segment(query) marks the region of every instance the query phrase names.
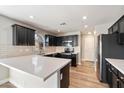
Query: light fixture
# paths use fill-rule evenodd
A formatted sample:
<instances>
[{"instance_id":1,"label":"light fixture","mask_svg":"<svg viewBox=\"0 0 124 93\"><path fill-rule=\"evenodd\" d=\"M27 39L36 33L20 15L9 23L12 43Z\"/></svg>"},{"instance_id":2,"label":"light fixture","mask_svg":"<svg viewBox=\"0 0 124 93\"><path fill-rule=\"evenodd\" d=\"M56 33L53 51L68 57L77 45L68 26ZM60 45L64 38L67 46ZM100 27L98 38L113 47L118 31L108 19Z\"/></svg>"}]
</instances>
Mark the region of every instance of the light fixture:
<instances>
[{"instance_id":1,"label":"light fixture","mask_svg":"<svg viewBox=\"0 0 124 93\"><path fill-rule=\"evenodd\" d=\"M93 33L89 32L87 33L90 35Z\"/></svg>"},{"instance_id":2,"label":"light fixture","mask_svg":"<svg viewBox=\"0 0 124 93\"><path fill-rule=\"evenodd\" d=\"M57 31L60 32L59 28Z\"/></svg>"},{"instance_id":3,"label":"light fixture","mask_svg":"<svg viewBox=\"0 0 124 93\"><path fill-rule=\"evenodd\" d=\"M34 19L34 16L30 15L32 16L29 16L30 19Z\"/></svg>"},{"instance_id":4,"label":"light fixture","mask_svg":"<svg viewBox=\"0 0 124 93\"><path fill-rule=\"evenodd\" d=\"M83 20L86 20L87 18L87 16L83 16Z\"/></svg>"},{"instance_id":5,"label":"light fixture","mask_svg":"<svg viewBox=\"0 0 124 93\"><path fill-rule=\"evenodd\" d=\"M84 28L87 28L88 26L89 25L84 25Z\"/></svg>"}]
</instances>

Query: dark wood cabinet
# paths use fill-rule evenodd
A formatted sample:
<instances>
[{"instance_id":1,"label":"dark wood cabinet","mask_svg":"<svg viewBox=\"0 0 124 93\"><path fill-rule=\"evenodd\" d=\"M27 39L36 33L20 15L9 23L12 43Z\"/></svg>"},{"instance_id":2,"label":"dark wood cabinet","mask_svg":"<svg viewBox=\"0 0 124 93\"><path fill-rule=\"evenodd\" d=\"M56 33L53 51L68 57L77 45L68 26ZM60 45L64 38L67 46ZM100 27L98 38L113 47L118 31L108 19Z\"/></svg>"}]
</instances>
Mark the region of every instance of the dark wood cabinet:
<instances>
[{"instance_id":1,"label":"dark wood cabinet","mask_svg":"<svg viewBox=\"0 0 124 93\"><path fill-rule=\"evenodd\" d=\"M119 28L119 33L124 33L124 18L121 18L118 22L119 26L118 24Z\"/></svg>"},{"instance_id":2,"label":"dark wood cabinet","mask_svg":"<svg viewBox=\"0 0 124 93\"><path fill-rule=\"evenodd\" d=\"M113 32L112 30L113 33L118 32L119 29L117 28L119 28L118 23L117 21L112 27Z\"/></svg>"},{"instance_id":3,"label":"dark wood cabinet","mask_svg":"<svg viewBox=\"0 0 124 93\"><path fill-rule=\"evenodd\" d=\"M106 63L106 78L107 82L109 85L109 87L112 87L112 72L110 68L110 65L107 61Z\"/></svg>"},{"instance_id":4,"label":"dark wood cabinet","mask_svg":"<svg viewBox=\"0 0 124 93\"><path fill-rule=\"evenodd\" d=\"M69 41L72 46L75 47L73 46L78 46L78 35L71 35L67 36L63 36L62 39L62 46L66 46L67 42Z\"/></svg>"},{"instance_id":5,"label":"dark wood cabinet","mask_svg":"<svg viewBox=\"0 0 124 93\"><path fill-rule=\"evenodd\" d=\"M69 86L70 81L69 78L69 72L70 64L67 64L67 65L63 67L60 71L60 88L68 88Z\"/></svg>"},{"instance_id":6,"label":"dark wood cabinet","mask_svg":"<svg viewBox=\"0 0 124 93\"><path fill-rule=\"evenodd\" d=\"M45 45L48 46L66 46L68 41L71 41L71 44L74 48L74 46L78 46L78 35L73 35L65 36L61 36L57 37L52 35L45 35Z\"/></svg>"},{"instance_id":7,"label":"dark wood cabinet","mask_svg":"<svg viewBox=\"0 0 124 93\"><path fill-rule=\"evenodd\" d=\"M108 33L111 34L116 33L117 37L117 43L121 45L124 45L124 15L118 19L108 30Z\"/></svg>"},{"instance_id":8,"label":"dark wood cabinet","mask_svg":"<svg viewBox=\"0 0 124 93\"><path fill-rule=\"evenodd\" d=\"M76 67L77 65L77 58L78 54L73 54L67 55L63 53L57 53L53 54L49 54L44 56L52 57L63 58L67 59L71 59L71 66Z\"/></svg>"},{"instance_id":9,"label":"dark wood cabinet","mask_svg":"<svg viewBox=\"0 0 124 93\"><path fill-rule=\"evenodd\" d=\"M21 26L20 25L14 24L13 26L12 24L13 30L13 45L18 45L27 46L31 46L35 45L35 30Z\"/></svg>"},{"instance_id":10,"label":"dark wood cabinet","mask_svg":"<svg viewBox=\"0 0 124 93\"><path fill-rule=\"evenodd\" d=\"M56 46L62 46L62 42L63 44L62 39L64 39L60 36L61 37L56 37L56 44L57 42Z\"/></svg>"},{"instance_id":11,"label":"dark wood cabinet","mask_svg":"<svg viewBox=\"0 0 124 93\"><path fill-rule=\"evenodd\" d=\"M111 26L108 30L108 34L112 34L113 32L113 30Z\"/></svg>"},{"instance_id":12,"label":"dark wood cabinet","mask_svg":"<svg viewBox=\"0 0 124 93\"><path fill-rule=\"evenodd\" d=\"M119 81L118 77L113 71L112 74L112 86L111 84L112 88L118 88L119 86L118 87Z\"/></svg>"},{"instance_id":13,"label":"dark wood cabinet","mask_svg":"<svg viewBox=\"0 0 124 93\"><path fill-rule=\"evenodd\" d=\"M57 40L56 36L49 35L45 35L45 45L48 46L56 46L57 44Z\"/></svg>"},{"instance_id":14,"label":"dark wood cabinet","mask_svg":"<svg viewBox=\"0 0 124 93\"><path fill-rule=\"evenodd\" d=\"M119 81L119 88L124 88L124 82L120 80Z\"/></svg>"},{"instance_id":15,"label":"dark wood cabinet","mask_svg":"<svg viewBox=\"0 0 124 93\"><path fill-rule=\"evenodd\" d=\"M109 63L107 61L106 64L106 76L107 82L109 85L109 87L114 88L124 88L124 75L122 73Z\"/></svg>"}]
</instances>

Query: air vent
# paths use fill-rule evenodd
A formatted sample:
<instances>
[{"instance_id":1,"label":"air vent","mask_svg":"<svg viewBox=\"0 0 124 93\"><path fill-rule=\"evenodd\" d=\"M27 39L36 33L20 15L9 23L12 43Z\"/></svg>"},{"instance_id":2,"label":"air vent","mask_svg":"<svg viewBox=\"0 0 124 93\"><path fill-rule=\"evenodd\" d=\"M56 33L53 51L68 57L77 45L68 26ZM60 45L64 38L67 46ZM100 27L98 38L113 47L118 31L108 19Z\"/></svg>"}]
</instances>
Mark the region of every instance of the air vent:
<instances>
[{"instance_id":1,"label":"air vent","mask_svg":"<svg viewBox=\"0 0 124 93\"><path fill-rule=\"evenodd\" d=\"M60 24L61 26L66 25L66 23L64 22Z\"/></svg>"}]
</instances>

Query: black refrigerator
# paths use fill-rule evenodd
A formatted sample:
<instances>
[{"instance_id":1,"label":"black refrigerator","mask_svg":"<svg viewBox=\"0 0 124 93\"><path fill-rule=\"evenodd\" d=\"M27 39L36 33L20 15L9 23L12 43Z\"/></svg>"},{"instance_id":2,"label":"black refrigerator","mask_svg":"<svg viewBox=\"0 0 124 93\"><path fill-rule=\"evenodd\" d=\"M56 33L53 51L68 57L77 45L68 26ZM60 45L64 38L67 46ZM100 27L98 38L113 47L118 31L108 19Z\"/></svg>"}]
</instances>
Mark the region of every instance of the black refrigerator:
<instances>
[{"instance_id":1,"label":"black refrigerator","mask_svg":"<svg viewBox=\"0 0 124 93\"><path fill-rule=\"evenodd\" d=\"M124 59L124 45L119 45L117 41L119 40L117 40L118 38L117 39L118 34L116 33L112 34L103 34L98 36L98 46L97 50L98 48L97 55L97 60L98 58L97 63L97 75L100 81L105 82L107 82L106 77L106 64L105 66L106 61L105 58L109 58L120 59Z\"/></svg>"}]
</instances>

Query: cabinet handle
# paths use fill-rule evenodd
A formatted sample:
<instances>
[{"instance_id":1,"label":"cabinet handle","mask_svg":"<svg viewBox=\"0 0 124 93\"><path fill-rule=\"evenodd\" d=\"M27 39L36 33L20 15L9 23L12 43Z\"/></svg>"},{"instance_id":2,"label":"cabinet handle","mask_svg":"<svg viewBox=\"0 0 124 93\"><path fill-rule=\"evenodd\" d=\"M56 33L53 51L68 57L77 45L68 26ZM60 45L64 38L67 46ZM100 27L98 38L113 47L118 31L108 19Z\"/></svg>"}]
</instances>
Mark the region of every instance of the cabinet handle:
<instances>
[{"instance_id":1,"label":"cabinet handle","mask_svg":"<svg viewBox=\"0 0 124 93\"><path fill-rule=\"evenodd\" d=\"M119 79L115 79L118 81L119 81Z\"/></svg>"},{"instance_id":2,"label":"cabinet handle","mask_svg":"<svg viewBox=\"0 0 124 93\"><path fill-rule=\"evenodd\" d=\"M120 77L121 80L124 80L124 77Z\"/></svg>"},{"instance_id":3,"label":"cabinet handle","mask_svg":"<svg viewBox=\"0 0 124 93\"><path fill-rule=\"evenodd\" d=\"M60 80L64 79L63 78L63 74L61 72L60 76Z\"/></svg>"},{"instance_id":4,"label":"cabinet handle","mask_svg":"<svg viewBox=\"0 0 124 93\"><path fill-rule=\"evenodd\" d=\"M110 68L113 70L114 70L114 68Z\"/></svg>"},{"instance_id":5,"label":"cabinet handle","mask_svg":"<svg viewBox=\"0 0 124 93\"><path fill-rule=\"evenodd\" d=\"M109 68L109 72L113 72L110 70Z\"/></svg>"}]
</instances>

